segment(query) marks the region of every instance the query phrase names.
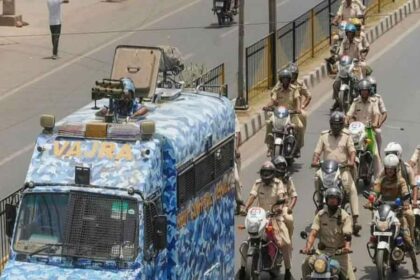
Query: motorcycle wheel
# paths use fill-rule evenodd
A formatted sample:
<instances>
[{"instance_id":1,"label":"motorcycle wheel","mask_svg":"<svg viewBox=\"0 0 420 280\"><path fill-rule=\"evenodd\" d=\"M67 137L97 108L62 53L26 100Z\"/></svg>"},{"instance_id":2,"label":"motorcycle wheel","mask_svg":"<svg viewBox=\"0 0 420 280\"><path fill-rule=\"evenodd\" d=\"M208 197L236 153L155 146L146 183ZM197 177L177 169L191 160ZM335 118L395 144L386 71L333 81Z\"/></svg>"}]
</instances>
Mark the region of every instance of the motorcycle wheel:
<instances>
[{"instance_id":1,"label":"motorcycle wheel","mask_svg":"<svg viewBox=\"0 0 420 280\"><path fill-rule=\"evenodd\" d=\"M414 236L415 234L414 238L416 253L420 252L420 229L418 228L419 226L420 225L416 224L415 230L414 232ZM417 220L417 215L416 218Z\"/></svg>"},{"instance_id":2,"label":"motorcycle wheel","mask_svg":"<svg viewBox=\"0 0 420 280\"><path fill-rule=\"evenodd\" d=\"M271 280L273 278L270 273L266 271L262 271L262 273L261 271L258 277L258 280Z\"/></svg>"},{"instance_id":3,"label":"motorcycle wheel","mask_svg":"<svg viewBox=\"0 0 420 280\"><path fill-rule=\"evenodd\" d=\"M347 113L348 107L346 111L346 104L345 104L347 97L345 96L349 94L346 94L346 91L342 91L340 90L338 94L338 100L339 110L345 114Z\"/></svg>"},{"instance_id":4,"label":"motorcycle wheel","mask_svg":"<svg viewBox=\"0 0 420 280\"><path fill-rule=\"evenodd\" d=\"M258 279L258 275L255 273L258 269L258 254L255 254L251 256L247 256L245 270L245 280L256 280Z\"/></svg>"},{"instance_id":5,"label":"motorcycle wheel","mask_svg":"<svg viewBox=\"0 0 420 280\"><path fill-rule=\"evenodd\" d=\"M287 163L289 168L291 168L294 162L294 158L293 157L291 158L286 159Z\"/></svg>"},{"instance_id":6,"label":"motorcycle wheel","mask_svg":"<svg viewBox=\"0 0 420 280\"><path fill-rule=\"evenodd\" d=\"M376 266L378 274L378 279L380 280L384 280L388 279L387 260L386 254L387 254L385 250L378 250L376 254Z\"/></svg>"},{"instance_id":7,"label":"motorcycle wheel","mask_svg":"<svg viewBox=\"0 0 420 280\"><path fill-rule=\"evenodd\" d=\"M279 145L275 145L274 148L273 154L272 158L274 159L278 156L281 155L281 146Z\"/></svg>"},{"instance_id":8,"label":"motorcycle wheel","mask_svg":"<svg viewBox=\"0 0 420 280\"><path fill-rule=\"evenodd\" d=\"M220 26L224 24L224 17L222 13L218 13L217 15L219 27Z\"/></svg>"}]
</instances>

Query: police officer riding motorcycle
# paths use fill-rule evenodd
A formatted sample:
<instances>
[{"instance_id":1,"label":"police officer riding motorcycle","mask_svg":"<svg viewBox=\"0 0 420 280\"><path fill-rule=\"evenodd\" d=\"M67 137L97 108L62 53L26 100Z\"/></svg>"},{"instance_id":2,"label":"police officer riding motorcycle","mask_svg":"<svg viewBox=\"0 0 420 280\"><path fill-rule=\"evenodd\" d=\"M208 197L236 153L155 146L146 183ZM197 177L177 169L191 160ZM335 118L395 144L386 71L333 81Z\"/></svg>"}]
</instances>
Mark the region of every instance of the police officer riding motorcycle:
<instances>
[{"instance_id":1,"label":"police officer riding motorcycle","mask_svg":"<svg viewBox=\"0 0 420 280\"><path fill-rule=\"evenodd\" d=\"M238 0L234 0L234 5L232 8L232 0L213 0L213 6L212 11L217 15L218 23L219 25L223 25L227 22L233 22L233 16L237 14L238 2Z\"/></svg>"},{"instance_id":2,"label":"police officer riding motorcycle","mask_svg":"<svg viewBox=\"0 0 420 280\"><path fill-rule=\"evenodd\" d=\"M291 252L292 254L291 239L288 230L284 222L283 204L287 196L287 192L281 180L277 179L275 176L275 166L271 161L267 161L262 166L260 170L260 178L255 183L252 188L248 199L245 205L245 210L242 214L247 214L247 219L251 221L258 217L262 216L261 211L257 209L263 209L265 213L271 213L270 217L271 225L271 230L273 234L273 240L276 246L279 247L282 252L284 262L286 270L284 279L291 279ZM253 273L255 270L269 272L272 276L278 272L274 265L276 260L270 257L271 262L267 265L251 268L245 263L242 264L246 271L251 271ZM252 209L251 206L257 198L259 208L254 207ZM242 256L249 248L247 250L241 249ZM282 204L278 207L272 207L280 204Z\"/></svg>"},{"instance_id":3,"label":"police officer riding motorcycle","mask_svg":"<svg viewBox=\"0 0 420 280\"><path fill-rule=\"evenodd\" d=\"M306 259L302 266L302 279L344 279L356 280L349 254L351 251L352 229L351 222L351 218L340 206L342 199L342 192L337 188L329 188L326 192L326 201L327 207L317 213L313 221L310 234L305 247L300 253L309 255ZM318 247L319 252L314 255L313 246L316 238L319 238ZM334 266L326 264L325 259L331 264L331 259L336 261ZM328 257L320 260L317 256L321 256L325 255ZM332 267L336 268L334 271Z\"/></svg>"}]
</instances>

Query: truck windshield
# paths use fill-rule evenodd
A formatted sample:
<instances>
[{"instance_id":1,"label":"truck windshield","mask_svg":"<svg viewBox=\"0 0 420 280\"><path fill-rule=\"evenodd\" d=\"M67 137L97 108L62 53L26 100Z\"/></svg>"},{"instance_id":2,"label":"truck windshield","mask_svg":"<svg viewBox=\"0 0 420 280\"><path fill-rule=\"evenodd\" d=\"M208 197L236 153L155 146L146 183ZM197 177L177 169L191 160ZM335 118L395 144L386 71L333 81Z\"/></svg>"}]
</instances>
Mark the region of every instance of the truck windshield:
<instances>
[{"instance_id":1,"label":"truck windshield","mask_svg":"<svg viewBox=\"0 0 420 280\"><path fill-rule=\"evenodd\" d=\"M14 244L14 249L18 252L30 254L51 255L58 255L106 260L110 259L128 261L133 261L137 255L138 241L138 204L136 200L123 197L75 191L68 193L32 193L24 195L21 203Z\"/></svg>"}]
</instances>

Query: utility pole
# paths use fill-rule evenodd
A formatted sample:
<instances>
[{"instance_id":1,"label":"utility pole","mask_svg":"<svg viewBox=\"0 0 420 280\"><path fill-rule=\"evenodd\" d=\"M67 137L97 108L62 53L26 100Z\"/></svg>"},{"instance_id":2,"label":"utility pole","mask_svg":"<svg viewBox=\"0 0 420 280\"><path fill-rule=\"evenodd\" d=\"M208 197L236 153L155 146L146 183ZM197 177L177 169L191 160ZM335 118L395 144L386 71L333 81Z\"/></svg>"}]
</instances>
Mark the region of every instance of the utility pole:
<instances>
[{"instance_id":1,"label":"utility pole","mask_svg":"<svg viewBox=\"0 0 420 280\"><path fill-rule=\"evenodd\" d=\"M248 102L247 97L245 100L244 93L244 8L245 0L239 0L239 10L238 43L238 78L237 82L238 88L238 92L235 105L235 109L240 110L248 110Z\"/></svg>"},{"instance_id":2,"label":"utility pole","mask_svg":"<svg viewBox=\"0 0 420 280\"><path fill-rule=\"evenodd\" d=\"M270 86L274 86L276 82L276 76L277 68L276 64L277 62L276 55L277 47L276 49L277 43L277 38L276 34L277 28L277 20L276 11L277 7L276 4L276 0L267 0L270 2L268 3L269 9L269 33L272 34L271 37L271 48L270 59L271 57L270 63L270 67L269 71L271 72Z\"/></svg>"},{"instance_id":3,"label":"utility pole","mask_svg":"<svg viewBox=\"0 0 420 280\"><path fill-rule=\"evenodd\" d=\"M268 0L269 2L269 33L276 32L277 28L276 27L276 0Z\"/></svg>"}]
</instances>

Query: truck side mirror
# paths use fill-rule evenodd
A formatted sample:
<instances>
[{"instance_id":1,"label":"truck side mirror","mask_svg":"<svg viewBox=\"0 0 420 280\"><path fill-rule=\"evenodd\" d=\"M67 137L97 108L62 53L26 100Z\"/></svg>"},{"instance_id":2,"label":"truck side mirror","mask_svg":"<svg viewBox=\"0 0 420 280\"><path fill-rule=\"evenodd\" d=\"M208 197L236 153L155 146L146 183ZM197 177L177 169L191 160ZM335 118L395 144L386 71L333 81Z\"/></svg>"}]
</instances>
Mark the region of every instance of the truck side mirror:
<instances>
[{"instance_id":1,"label":"truck side mirror","mask_svg":"<svg viewBox=\"0 0 420 280\"><path fill-rule=\"evenodd\" d=\"M14 226L16 218L17 208L15 205L10 204L6 204L5 208L6 220L6 231L5 229L6 235L10 238L11 238L13 234Z\"/></svg>"},{"instance_id":2,"label":"truck side mirror","mask_svg":"<svg viewBox=\"0 0 420 280\"><path fill-rule=\"evenodd\" d=\"M155 249L160 250L167 248L167 217L164 215L158 215L153 217L153 244Z\"/></svg>"}]
</instances>

